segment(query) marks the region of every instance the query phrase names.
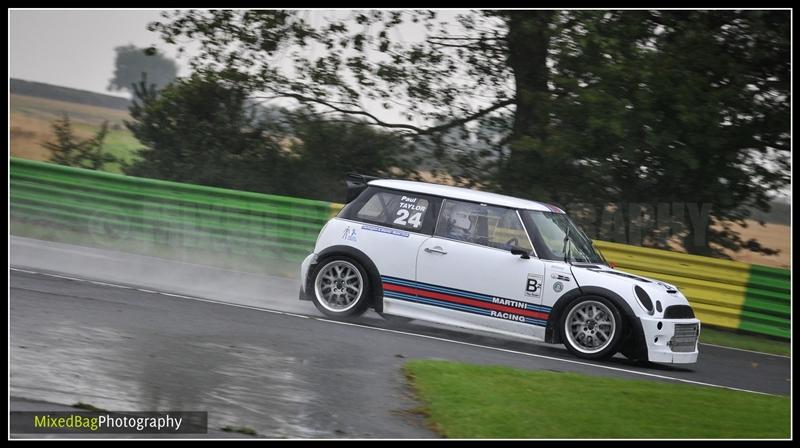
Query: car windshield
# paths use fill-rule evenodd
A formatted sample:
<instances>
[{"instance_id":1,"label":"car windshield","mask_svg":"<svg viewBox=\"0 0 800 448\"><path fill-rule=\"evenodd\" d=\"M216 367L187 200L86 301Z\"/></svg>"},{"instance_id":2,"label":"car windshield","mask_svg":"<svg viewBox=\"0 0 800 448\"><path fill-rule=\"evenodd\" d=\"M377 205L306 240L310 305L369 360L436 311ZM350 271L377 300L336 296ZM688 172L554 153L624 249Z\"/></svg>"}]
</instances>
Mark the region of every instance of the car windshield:
<instances>
[{"instance_id":1,"label":"car windshield","mask_svg":"<svg viewBox=\"0 0 800 448\"><path fill-rule=\"evenodd\" d=\"M569 255L569 262L580 262L606 264L605 260L593 247L591 239L582 232L566 214L562 213L527 210L520 210L529 232L531 240L540 258L555 260L565 260L565 248ZM568 230L569 247L565 242Z\"/></svg>"}]
</instances>

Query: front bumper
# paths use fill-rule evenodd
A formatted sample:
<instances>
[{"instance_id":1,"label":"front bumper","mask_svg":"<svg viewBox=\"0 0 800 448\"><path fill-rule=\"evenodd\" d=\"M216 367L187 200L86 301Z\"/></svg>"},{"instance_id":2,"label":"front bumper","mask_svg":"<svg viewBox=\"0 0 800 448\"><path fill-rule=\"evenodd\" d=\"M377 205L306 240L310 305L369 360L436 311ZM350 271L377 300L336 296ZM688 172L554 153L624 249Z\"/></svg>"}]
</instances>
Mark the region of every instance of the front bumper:
<instances>
[{"instance_id":1,"label":"front bumper","mask_svg":"<svg viewBox=\"0 0 800 448\"><path fill-rule=\"evenodd\" d=\"M698 346L700 327L700 321L696 319L674 319L640 318L644 340L647 350L647 357L650 362L679 364L696 363L699 352ZM686 346L685 330L687 325L697 325L697 333L692 346ZM676 326L682 326L683 331L679 331L680 334L676 336Z\"/></svg>"}]
</instances>

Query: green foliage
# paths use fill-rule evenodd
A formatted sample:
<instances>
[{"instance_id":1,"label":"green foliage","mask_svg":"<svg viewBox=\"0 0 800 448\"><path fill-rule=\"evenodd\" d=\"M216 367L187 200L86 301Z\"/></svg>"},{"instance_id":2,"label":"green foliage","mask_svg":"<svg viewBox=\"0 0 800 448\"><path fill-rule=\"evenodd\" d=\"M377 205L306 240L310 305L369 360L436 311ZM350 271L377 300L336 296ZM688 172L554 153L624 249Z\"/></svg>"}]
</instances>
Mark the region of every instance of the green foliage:
<instances>
[{"instance_id":1,"label":"green foliage","mask_svg":"<svg viewBox=\"0 0 800 448\"><path fill-rule=\"evenodd\" d=\"M484 188L562 204L581 202L600 207L607 203L687 203L698 209L709 203L711 219L685 233L685 248L694 253L713 254L712 245L770 252L754 241L743 241L728 225L745 220L749 209L767 210L771 193L789 184L789 13L785 11L541 11L485 11L462 13L423 11L357 11L351 14L328 14L325 20L311 20L307 11L217 10L166 12L164 20L149 25L172 45L190 37L201 46L191 65L198 73L215 74L266 100L295 100L310 110L344 122L354 120L396 133L440 162L426 164ZM406 120L394 122L370 112L378 107L398 114Z\"/></svg>"},{"instance_id":2,"label":"green foliage","mask_svg":"<svg viewBox=\"0 0 800 448\"><path fill-rule=\"evenodd\" d=\"M280 150L278 141L266 134L265 124L256 118L253 108L246 105L246 94L240 87L214 79L195 75L169 85L159 92L154 84L148 85L142 80L134 89L134 101L130 111L132 121L125 124L144 147L138 154L139 160L125 170L125 174L254 191L267 191L279 181L275 169Z\"/></svg>"},{"instance_id":3,"label":"green foliage","mask_svg":"<svg viewBox=\"0 0 800 448\"><path fill-rule=\"evenodd\" d=\"M303 110L292 112L265 108L249 100L246 91L239 85L214 76L197 74L189 78L179 80L160 91L142 81L134 88L135 98L130 113L133 120L125 124L145 147L138 154L138 161L126 169L126 174L244 190L336 201L344 200L343 178L348 172L358 171L371 174L387 174L391 170L403 169L403 159L395 157L395 151L404 147L405 142L395 136L354 123L330 122ZM342 189L333 189L331 185L341 185Z\"/></svg>"},{"instance_id":4,"label":"green foliage","mask_svg":"<svg viewBox=\"0 0 800 448\"><path fill-rule=\"evenodd\" d=\"M570 201L592 198L594 202L711 204L711 223L741 223L749 215L748 207L767 210L770 193L789 184L789 99L788 15L781 12L737 11L650 11L600 12L574 12L569 20L581 24L580 30L570 21L554 46L561 55L556 66L554 113L560 118L549 144L579 163L572 163L569 178L579 180L580 188L567 189ZM683 243L692 253L712 254L709 242L733 249L743 247L770 253L755 242L743 241L728 228L689 229ZM695 233L706 231L708 236L702 244L694 244Z\"/></svg>"},{"instance_id":5,"label":"green foliage","mask_svg":"<svg viewBox=\"0 0 800 448\"><path fill-rule=\"evenodd\" d=\"M42 143L42 146L51 152L50 161L63 165L102 170L106 164L121 162L116 157L104 151L104 142L108 133L108 122L103 122L100 128L93 138L82 140L78 139L74 134L68 114L64 114L62 118L53 121L52 128L55 135L55 140Z\"/></svg>"},{"instance_id":6,"label":"green foliage","mask_svg":"<svg viewBox=\"0 0 800 448\"><path fill-rule=\"evenodd\" d=\"M132 86L138 82L144 76L159 88L162 88L177 78L178 67L176 62L160 53L154 48L139 48L133 45L115 47L116 56L114 74L109 83L109 90L123 90L132 91Z\"/></svg>"},{"instance_id":7,"label":"green foliage","mask_svg":"<svg viewBox=\"0 0 800 448\"><path fill-rule=\"evenodd\" d=\"M343 123L326 120L308 111L300 111L289 115L287 122L289 126L291 143L283 161L283 170L292 175L279 190L282 194L340 202L344 201L344 187L331 189L331 186L342 186L346 174L354 172L381 176L408 175L409 155L413 150L403 139L395 135L365 126L359 123Z\"/></svg>"}]
</instances>

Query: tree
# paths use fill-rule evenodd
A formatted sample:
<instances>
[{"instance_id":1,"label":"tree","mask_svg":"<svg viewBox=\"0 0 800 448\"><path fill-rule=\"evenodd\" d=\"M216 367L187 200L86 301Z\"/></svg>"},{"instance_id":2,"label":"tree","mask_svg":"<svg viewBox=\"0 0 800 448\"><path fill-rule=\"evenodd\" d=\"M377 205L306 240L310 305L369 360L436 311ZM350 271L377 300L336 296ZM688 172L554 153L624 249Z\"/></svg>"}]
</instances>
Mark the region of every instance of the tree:
<instances>
[{"instance_id":1,"label":"tree","mask_svg":"<svg viewBox=\"0 0 800 448\"><path fill-rule=\"evenodd\" d=\"M326 119L304 109L287 114L287 141L290 142L285 153L287 157L282 169L291 174L291 179L286 181L280 190L281 194L339 202L345 201L345 188L331 188L332 185L341 185L347 174L352 172L381 176L412 176L410 168L414 163L413 153L414 148L401 138L396 135L358 123L343 123Z\"/></svg>"},{"instance_id":2,"label":"tree","mask_svg":"<svg viewBox=\"0 0 800 448\"><path fill-rule=\"evenodd\" d=\"M355 116L370 125L392 131L443 156L453 155L453 147L481 140L492 145L492 154L479 157L471 150L454 159L453 175L475 176L482 187L526 197L559 202L622 202L624 208L635 201L710 204L711 220L692 227L684 236L688 251L712 254L711 241L733 248L759 246L739 240L733 232L711 228L713 223L743 221L746 206L766 208L770 191L788 184L789 14L785 11L486 11L458 14L423 11L360 11L334 14L324 20L301 11L215 11L166 13L165 20L149 25L170 45L189 37L200 43L200 54L190 62L195 70L234 80L252 95L269 100L295 100L317 112L355 123ZM376 106L397 113L406 120L390 120L372 112Z\"/></svg>"},{"instance_id":3,"label":"tree","mask_svg":"<svg viewBox=\"0 0 800 448\"><path fill-rule=\"evenodd\" d=\"M74 134L68 114L64 114L62 118L56 120L51 124L55 138L54 141L42 142L42 146L49 150L51 154L50 161L62 165L101 170L109 163L120 162L116 157L104 151L104 142L108 132L108 121L103 122L94 137L83 140L78 139Z\"/></svg>"},{"instance_id":4,"label":"tree","mask_svg":"<svg viewBox=\"0 0 800 448\"><path fill-rule=\"evenodd\" d=\"M731 223L745 224L750 206L766 211L771 193L789 183L789 26L788 15L778 11L664 11L629 11L622 13L603 13L601 20L585 20L584 13L575 13L571 19L582 23L581 29L572 25L556 46L561 52L554 81L559 90L553 108L560 121L558 147L573 148L572 157L593 168L593 177L585 180L585 195L633 206L644 203L686 204L688 213L710 206L710 220L699 226L689 220L682 245L695 254L714 255L719 247L774 252L753 241L744 241L729 228ZM661 230L658 224L652 223L652 233ZM625 210L626 216L635 215L637 210Z\"/></svg>"},{"instance_id":5,"label":"tree","mask_svg":"<svg viewBox=\"0 0 800 448\"><path fill-rule=\"evenodd\" d=\"M197 74L170 84L160 91L152 84L141 81L134 87L134 100L130 109L131 121L126 121L126 125L143 146L135 163L125 170L126 174L254 191L267 191L280 181L275 170L280 153L280 141L268 135L265 123L259 120L253 105L248 105L246 93L236 85L214 77L204 78Z\"/></svg>"},{"instance_id":6,"label":"tree","mask_svg":"<svg viewBox=\"0 0 800 448\"><path fill-rule=\"evenodd\" d=\"M387 174L393 169L396 173L404 166L403 157L395 157L394 152L405 144L398 137L363 126L327 121L305 110L289 111L264 107L247 99L247 95L239 85L211 76L196 74L189 78L179 80L160 91L142 80L134 89L135 97L130 110L132 121L125 124L144 146L135 163L126 170L126 174L244 190L336 201L344 200L344 190L330 189L331 184L340 183L347 173L355 171L373 174Z\"/></svg>"},{"instance_id":7,"label":"tree","mask_svg":"<svg viewBox=\"0 0 800 448\"><path fill-rule=\"evenodd\" d=\"M108 87L110 90L127 91L132 92L132 86L142 79L143 75L158 88L162 88L177 78L178 67L175 61L163 55L154 48L139 48L133 45L115 47L116 56L115 61L115 70Z\"/></svg>"}]
</instances>

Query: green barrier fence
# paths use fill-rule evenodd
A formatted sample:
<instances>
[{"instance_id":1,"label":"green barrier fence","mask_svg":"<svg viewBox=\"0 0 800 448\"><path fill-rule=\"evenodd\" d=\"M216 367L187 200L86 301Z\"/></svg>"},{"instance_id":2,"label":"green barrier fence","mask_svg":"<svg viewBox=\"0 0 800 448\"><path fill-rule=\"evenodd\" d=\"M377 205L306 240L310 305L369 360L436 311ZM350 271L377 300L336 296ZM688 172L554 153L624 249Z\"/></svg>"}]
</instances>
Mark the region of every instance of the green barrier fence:
<instances>
[{"instance_id":1,"label":"green barrier fence","mask_svg":"<svg viewBox=\"0 0 800 448\"><path fill-rule=\"evenodd\" d=\"M289 272L294 271L298 262L311 251L318 233L324 223L341 208L340 204L132 177L11 158L11 214L14 221L59 227L84 232L100 245L133 241L147 247L175 247L236 256L240 255L284 264ZM704 324L786 338L790 337L790 271L743 263L607 242L597 241L597 245L607 259L621 269L672 283L681 288Z\"/></svg>"},{"instance_id":2,"label":"green barrier fence","mask_svg":"<svg viewBox=\"0 0 800 448\"><path fill-rule=\"evenodd\" d=\"M608 260L622 270L672 283L679 287L691 303L698 318L705 324L724 328L737 329L784 338L790 337L790 271L745 263L601 241L595 241L596 246Z\"/></svg>"},{"instance_id":3,"label":"green barrier fence","mask_svg":"<svg viewBox=\"0 0 800 448\"><path fill-rule=\"evenodd\" d=\"M16 221L51 226L82 232L99 245L111 245L135 242L140 247L164 246L294 262L301 260L310 251L321 227L329 217L330 205L326 202L238 191L150 179L138 178L21 159L11 158L11 216Z\"/></svg>"}]
</instances>

